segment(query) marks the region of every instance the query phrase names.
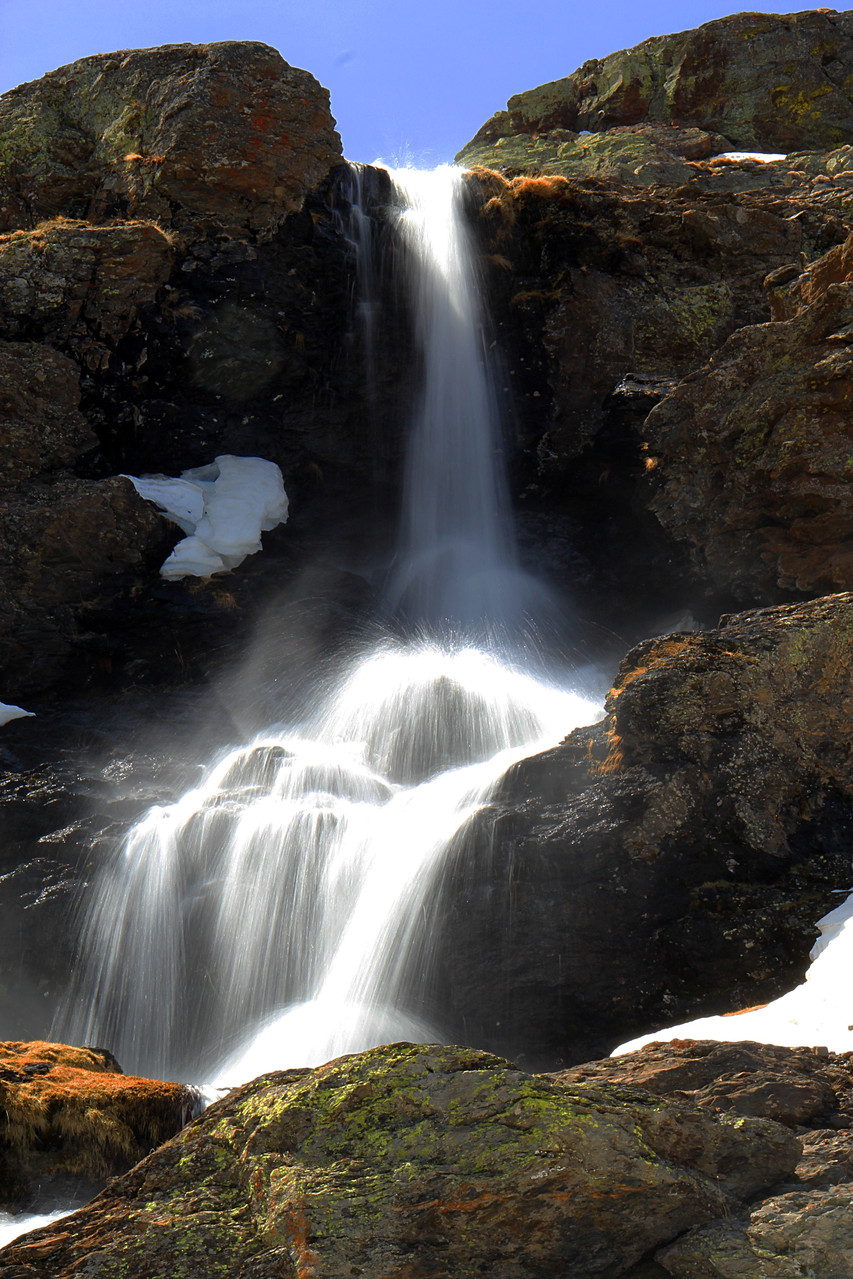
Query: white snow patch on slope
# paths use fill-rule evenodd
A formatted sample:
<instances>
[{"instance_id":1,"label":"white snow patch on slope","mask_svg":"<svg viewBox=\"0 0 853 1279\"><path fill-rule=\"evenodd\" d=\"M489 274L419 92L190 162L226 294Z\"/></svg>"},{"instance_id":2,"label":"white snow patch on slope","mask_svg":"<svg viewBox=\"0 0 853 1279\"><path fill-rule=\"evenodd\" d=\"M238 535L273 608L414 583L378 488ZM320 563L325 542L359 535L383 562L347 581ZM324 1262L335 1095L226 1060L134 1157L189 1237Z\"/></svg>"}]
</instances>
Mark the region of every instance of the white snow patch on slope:
<instances>
[{"instance_id":1,"label":"white snow patch on slope","mask_svg":"<svg viewBox=\"0 0 853 1279\"><path fill-rule=\"evenodd\" d=\"M766 163L781 161L787 159L787 153L768 153L744 151L734 151L726 153L721 153L711 158L712 163L719 160L736 162L750 160Z\"/></svg>"},{"instance_id":2,"label":"white snow patch on slope","mask_svg":"<svg viewBox=\"0 0 853 1279\"><path fill-rule=\"evenodd\" d=\"M745 1040L784 1046L824 1046L835 1052L853 1051L853 987L849 981L853 968L853 891L844 902L817 922L821 934L811 952L811 964L801 985L765 1006L733 1015L706 1017L643 1036L623 1044L613 1051L612 1056L634 1051L647 1043L675 1039L713 1039L731 1042Z\"/></svg>"},{"instance_id":3,"label":"white snow patch on slope","mask_svg":"<svg viewBox=\"0 0 853 1279\"><path fill-rule=\"evenodd\" d=\"M31 717L35 714L15 705L0 703L0 727L11 721L23 717Z\"/></svg>"},{"instance_id":4,"label":"white snow patch on slope","mask_svg":"<svg viewBox=\"0 0 853 1279\"><path fill-rule=\"evenodd\" d=\"M166 579L178 579L187 576L205 577L234 568L248 556L261 550L261 535L287 520L288 502L280 469L275 463L260 458L220 455L212 464L183 472L179 479L162 476L128 477L142 497L153 502L189 536L178 543L159 571Z\"/></svg>"}]
</instances>

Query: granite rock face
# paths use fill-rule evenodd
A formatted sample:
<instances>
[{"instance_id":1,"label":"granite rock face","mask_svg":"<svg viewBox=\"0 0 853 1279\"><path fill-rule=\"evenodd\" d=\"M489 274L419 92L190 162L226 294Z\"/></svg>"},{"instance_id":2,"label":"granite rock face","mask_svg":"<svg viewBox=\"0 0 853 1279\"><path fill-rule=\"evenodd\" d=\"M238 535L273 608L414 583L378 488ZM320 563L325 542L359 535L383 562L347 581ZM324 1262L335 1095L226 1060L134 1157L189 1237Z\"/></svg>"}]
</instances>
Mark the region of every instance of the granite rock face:
<instances>
[{"instance_id":1,"label":"granite rock face","mask_svg":"<svg viewBox=\"0 0 853 1279\"><path fill-rule=\"evenodd\" d=\"M649 39L636 47L586 62L570 76L511 97L506 111L498 112L457 156L457 162L503 166L508 155L510 168L537 163L548 172L564 172L554 164L575 162L586 143L576 137L587 130L595 134L648 123L667 128L698 130L714 135L717 151L744 149L775 152L826 149L849 143L853 129L853 102L849 86L853 62L853 21L848 13L814 10L790 15L740 13L712 21L692 31ZM685 149L661 139L660 150L674 160Z\"/></svg>"},{"instance_id":2,"label":"granite rock face","mask_svg":"<svg viewBox=\"0 0 853 1279\"><path fill-rule=\"evenodd\" d=\"M99 222L115 217L146 217L182 227L205 221L226 228L272 233L340 159L340 144L328 106L328 96L309 73L289 66L273 48L254 42L226 42L208 45L178 45L94 55L0 96L0 125L5 139L0 175L0 230L30 228L59 214Z\"/></svg>"},{"instance_id":3,"label":"granite rock face","mask_svg":"<svg viewBox=\"0 0 853 1279\"><path fill-rule=\"evenodd\" d=\"M853 597L839 596L726 618L714 632L673 634L642 643L623 660L601 724L575 730L559 747L515 765L506 776L493 811L483 813L465 841L435 914L442 962L436 977L436 1008L451 1007L472 1040L542 1068L599 1055L632 1036L705 1013L733 1011L766 1001L802 979L816 934L814 922L838 901L831 891L847 883L853 795L850 749L853 696L849 658L853 629Z\"/></svg>"},{"instance_id":4,"label":"granite rock face","mask_svg":"<svg viewBox=\"0 0 853 1279\"><path fill-rule=\"evenodd\" d=\"M741 1199L791 1174L800 1145L784 1128L761 1119L730 1118L655 1100L619 1087L567 1083L526 1074L505 1061L471 1049L398 1044L331 1062L315 1070L273 1073L230 1093L200 1119L69 1219L17 1240L0 1257L0 1276L69 1276L94 1263L104 1274L188 1276L218 1271L230 1275L335 1277L356 1271L369 1279L411 1276L472 1276L486 1271L500 1278L622 1276L648 1250L698 1224L731 1213Z\"/></svg>"}]
</instances>

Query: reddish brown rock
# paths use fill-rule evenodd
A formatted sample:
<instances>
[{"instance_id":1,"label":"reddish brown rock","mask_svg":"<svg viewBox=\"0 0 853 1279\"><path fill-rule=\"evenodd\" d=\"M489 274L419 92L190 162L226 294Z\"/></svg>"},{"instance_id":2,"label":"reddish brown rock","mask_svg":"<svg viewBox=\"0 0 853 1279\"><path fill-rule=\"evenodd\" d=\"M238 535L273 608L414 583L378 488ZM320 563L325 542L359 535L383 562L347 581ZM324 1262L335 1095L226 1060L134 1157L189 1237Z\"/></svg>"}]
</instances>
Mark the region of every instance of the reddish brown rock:
<instances>
[{"instance_id":1,"label":"reddish brown rock","mask_svg":"<svg viewBox=\"0 0 853 1279\"><path fill-rule=\"evenodd\" d=\"M850 241L827 255L787 289L787 301L777 304L777 311L794 305L793 290L800 295L799 311L788 320L744 328L732 335L706 367L687 378L651 412L643 429L656 488L651 507L671 535L689 542L696 563L712 581L745 599L774 600L783 592L816 593L853 588L853 415L853 284L850 273Z\"/></svg>"},{"instance_id":2,"label":"reddish brown rock","mask_svg":"<svg viewBox=\"0 0 853 1279\"><path fill-rule=\"evenodd\" d=\"M340 159L340 144L328 106L328 95L309 73L290 67L273 48L254 42L226 42L207 45L175 45L91 56L8 92L0 98L0 126L4 134L4 152L0 175L0 230L31 226L56 214L101 221L117 212L185 225L201 222L270 234Z\"/></svg>"},{"instance_id":3,"label":"reddish brown rock","mask_svg":"<svg viewBox=\"0 0 853 1279\"><path fill-rule=\"evenodd\" d=\"M566 1083L595 1082L638 1088L662 1097L710 1110L765 1117L792 1126L807 1125L816 1129L845 1127L853 1122L853 1061L850 1054L837 1054L806 1048L790 1048L747 1042L723 1043L712 1041L679 1039L649 1044L635 1052L579 1065L555 1076Z\"/></svg>"},{"instance_id":4,"label":"reddish brown rock","mask_svg":"<svg viewBox=\"0 0 853 1279\"><path fill-rule=\"evenodd\" d=\"M42 1042L0 1043L0 1200L5 1206L34 1194L38 1186L44 1196L51 1180L76 1178L94 1182L125 1171L152 1149L179 1131L199 1104L198 1094L186 1085L125 1076L109 1051Z\"/></svg>"}]
</instances>

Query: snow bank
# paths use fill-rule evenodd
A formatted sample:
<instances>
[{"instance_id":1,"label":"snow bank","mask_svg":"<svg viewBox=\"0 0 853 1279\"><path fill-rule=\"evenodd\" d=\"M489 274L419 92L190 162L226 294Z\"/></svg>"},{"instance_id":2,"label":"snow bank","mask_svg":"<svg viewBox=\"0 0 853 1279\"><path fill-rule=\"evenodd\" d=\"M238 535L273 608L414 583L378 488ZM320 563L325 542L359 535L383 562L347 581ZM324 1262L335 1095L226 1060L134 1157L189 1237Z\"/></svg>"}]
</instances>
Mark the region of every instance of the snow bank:
<instances>
[{"instance_id":1,"label":"snow bank","mask_svg":"<svg viewBox=\"0 0 853 1279\"><path fill-rule=\"evenodd\" d=\"M787 159L787 153L767 153L743 151L732 151L734 152L721 153L713 157L711 162L721 161L730 161L734 162L750 160L766 163L776 162Z\"/></svg>"},{"instance_id":2,"label":"snow bank","mask_svg":"<svg viewBox=\"0 0 853 1279\"><path fill-rule=\"evenodd\" d=\"M612 1056L633 1051L650 1042L674 1039L712 1039L726 1041L748 1040L790 1047L807 1046L824 1046L835 1052L853 1051L853 996L850 985L850 974L853 969L853 896L852 892L842 904L818 921L821 935L809 955L812 961L803 983L785 995L761 1008L732 1015L706 1017L637 1038L615 1049Z\"/></svg>"},{"instance_id":3,"label":"snow bank","mask_svg":"<svg viewBox=\"0 0 853 1279\"><path fill-rule=\"evenodd\" d=\"M34 713L25 710L15 705L0 703L0 727L15 719L23 717L33 717Z\"/></svg>"},{"instance_id":4,"label":"snow bank","mask_svg":"<svg viewBox=\"0 0 853 1279\"><path fill-rule=\"evenodd\" d=\"M166 579L178 579L187 576L207 577L236 567L248 556L261 550L261 532L270 530L287 520L288 504L280 469L275 463L259 458L221 455L210 465L185 471L179 478L127 476L142 497L153 502L189 536L178 543L159 571Z\"/></svg>"}]
</instances>

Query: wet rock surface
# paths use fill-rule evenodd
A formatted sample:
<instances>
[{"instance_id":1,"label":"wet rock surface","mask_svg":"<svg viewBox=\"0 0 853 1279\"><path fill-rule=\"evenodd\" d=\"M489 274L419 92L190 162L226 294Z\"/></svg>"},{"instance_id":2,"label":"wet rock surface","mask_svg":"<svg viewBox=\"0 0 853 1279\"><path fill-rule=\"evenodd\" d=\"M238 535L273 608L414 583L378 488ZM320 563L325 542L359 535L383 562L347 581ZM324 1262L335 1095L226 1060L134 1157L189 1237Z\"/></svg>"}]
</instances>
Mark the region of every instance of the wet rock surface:
<instances>
[{"instance_id":1,"label":"wet rock surface","mask_svg":"<svg viewBox=\"0 0 853 1279\"><path fill-rule=\"evenodd\" d=\"M639 194L618 183L549 176L508 178L479 170L470 175L469 188L492 311L505 355L504 402L512 430L512 471L521 529L530 542L530 564L553 563L552 575L574 596L574 609L628 632L639 617L646 629L663 629L662 620L687 607L706 623L733 606L802 596L794 584L751 580L747 590L739 583L740 562L733 559L714 576L699 555L689 556L688 518L662 520L653 505L657 476L644 440L643 421L655 404L696 373L728 339L733 353L751 326L763 326L781 305L796 308L791 282L843 244L848 217L846 188L792 167L776 176L762 169L754 189L705 191L697 187L660 185ZM806 411L792 373L776 398L780 410ZM808 429L821 434L823 401L815 391ZM708 409L711 435L723 429L726 405ZM680 464L689 468L692 451L685 441ZM748 467L741 469L760 487L765 481ZM833 554L842 540L829 534ZM835 581L809 594L847 584Z\"/></svg>"},{"instance_id":2,"label":"wet rock surface","mask_svg":"<svg viewBox=\"0 0 853 1279\"><path fill-rule=\"evenodd\" d=\"M803 978L818 919L839 900L833 891L848 883L853 791L849 752L851 707L850 652L853 599L843 595L726 618L714 632L672 634L640 645L624 659L600 725L575 730L560 747L511 768L493 805L457 850L457 862L435 915L442 959L436 978L436 1007L452 1006L466 1037L540 1068L598 1055L638 1033L707 1013L732 1011L767 1001Z\"/></svg>"},{"instance_id":3,"label":"wet rock surface","mask_svg":"<svg viewBox=\"0 0 853 1279\"><path fill-rule=\"evenodd\" d=\"M621 1275L657 1244L736 1209L741 1199L791 1174L800 1145L787 1130L766 1120L713 1116L697 1108L666 1103L620 1086L577 1084L525 1074L509 1063L475 1050L399 1044L331 1062L317 1070L274 1073L234 1091L73 1217L14 1242L2 1253L0 1275L64 1276L94 1262L103 1273L192 1275L215 1268L232 1275L336 1276L357 1269L365 1276L497 1274L504 1277Z\"/></svg>"},{"instance_id":4,"label":"wet rock surface","mask_svg":"<svg viewBox=\"0 0 853 1279\"><path fill-rule=\"evenodd\" d=\"M3 1118L0 1128L0 1206L24 1209L37 1199L42 1210L51 1206L53 1198L63 1202L90 1195L109 1177L123 1173L156 1146L176 1134L200 1106L199 1094L187 1085L126 1076L108 1050L83 1048L44 1042L14 1042L0 1044L0 1096Z\"/></svg>"}]
</instances>

